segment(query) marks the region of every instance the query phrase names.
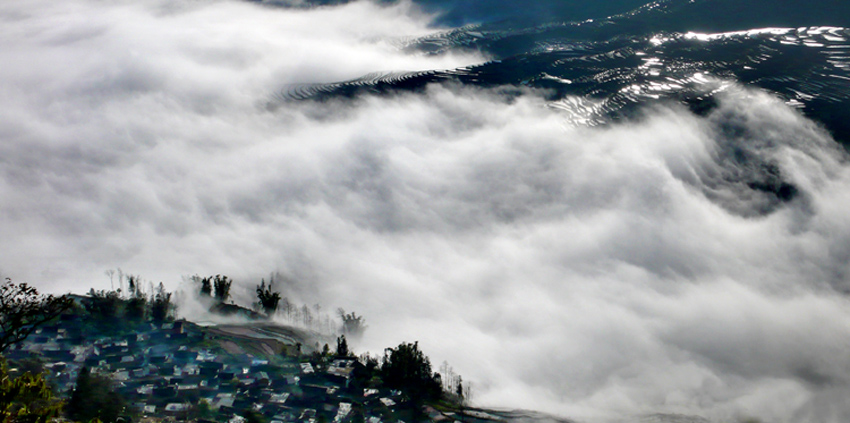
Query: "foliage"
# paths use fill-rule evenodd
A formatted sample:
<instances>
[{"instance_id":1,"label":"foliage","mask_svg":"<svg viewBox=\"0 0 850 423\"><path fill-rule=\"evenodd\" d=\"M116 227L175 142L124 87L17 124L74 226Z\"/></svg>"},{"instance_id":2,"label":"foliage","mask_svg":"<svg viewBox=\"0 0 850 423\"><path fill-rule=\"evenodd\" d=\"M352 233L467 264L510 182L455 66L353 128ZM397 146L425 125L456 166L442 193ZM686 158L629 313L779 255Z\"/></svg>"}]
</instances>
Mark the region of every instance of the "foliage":
<instances>
[{"instance_id":1,"label":"foliage","mask_svg":"<svg viewBox=\"0 0 850 423\"><path fill-rule=\"evenodd\" d=\"M341 336L337 338L337 356L343 357L347 357L352 355L348 347L348 344L345 335L341 335Z\"/></svg>"},{"instance_id":2,"label":"foliage","mask_svg":"<svg viewBox=\"0 0 850 423\"><path fill-rule=\"evenodd\" d=\"M225 302L230 296L230 289L233 282L226 276L216 275L213 280L213 285L214 289L215 297L219 302Z\"/></svg>"},{"instance_id":3,"label":"foliage","mask_svg":"<svg viewBox=\"0 0 850 423\"><path fill-rule=\"evenodd\" d=\"M17 373L18 375L26 373L39 374L44 373L45 371L44 363L38 355L30 355L26 357L18 360L10 360L10 366L18 370L16 371L10 371L10 373Z\"/></svg>"},{"instance_id":4,"label":"foliage","mask_svg":"<svg viewBox=\"0 0 850 423\"><path fill-rule=\"evenodd\" d=\"M363 316L357 316L354 312L346 314L344 309L339 308L338 313L343 322L342 333L356 340L360 338L367 327Z\"/></svg>"},{"instance_id":5,"label":"foliage","mask_svg":"<svg viewBox=\"0 0 850 423\"><path fill-rule=\"evenodd\" d=\"M367 375L371 377L379 368L379 363L377 357L374 357L367 353L366 352L365 357L361 355L361 359L365 366L365 370Z\"/></svg>"},{"instance_id":6,"label":"foliage","mask_svg":"<svg viewBox=\"0 0 850 423\"><path fill-rule=\"evenodd\" d=\"M196 405L192 407L192 412L193 420L204 419L210 419L213 415L213 410L208 400L202 398Z\"/></svg>"},{"instance_id":7,"label":"foliage","mask_svg":"<svg viewBox=\"0 0 850 423\"><path fill-rule=\"evenodd\" d=\"M362 408L362 407L357 406L352 408L351 415L350 423L365 423L365 419L364 412Z\"/></svg>"},{"instance_id":8,"label":"foliage","mask_svg":"<svg viewBox=\"0 0 850 423\"><path fill-rule=\"evenodd\" d=\"M123 281L126 276L127 288L126 296L122 296L122 289L108 291L91 289L87 297L83 299L83 305L91 317L97 322L99 329L115 330L122 322L121 318L132 323L143 322L149 318L158 324L169 319L173 314L176 307L172 301L172 293L166 292L162 282L155 291L151 284L151 295L146 294L142 287L140 277L121 273L119 268L119 280Z\"/></svg>"},{"instance_id":9,"label":"foliage","mask_svg":"<svg viewBox=\"0 0 850 423\"><path fill-rule=\"evenodd\" d=\"M41 374L35 374L28 372L14 379L9 376L7 364L4 359L0 358L0 423L46 423L59 414L63 404L54 398L51 390Z\"/></svg>"},{"instance_id":10,"label":"foliage","mask_svg":"<svg viewBox=\"0 0 850 423\"><path fill-rule=\"evenodd\" d=\"M281 299L281 295L277 292L272 291L273 280L270 280L268 287L266 287L264 279L262 279L261 284L257 286L256 290L260 305L260 306L267 316L271 316L276 312L279 303Z\"/></svg>"},{"instance_id":11,"label":"foliage","mask_svg":"<svg viewBox=\"0 0 850 423\"><path fill-rule=\"evenodd\" d=\"M144 321L146 317L148 305L147 302L147 298L143 296L135 296L127 299L125 314L127 319L132 322L137 322Z\"/></svg>"},{"instance_id":12,"label":"foliage","mask_svg":"<svg viewBox=\"0 0 850 423\"><path fill-rule=\"evenodd\" d=\"M87 422L97 418L104 423L114 423L127 412L127 405L125 399L114 389L112 381L107 377L91 374L87 367L83 367L80 372L73 392L67 406L67 416L74 421Z\"/></svg>"},{"instance_id":13,"label":"foliage","mask_svg":"<svg viewBox=\"0 0 850 423\"><path fill-rule=\"evenodd\" d=\"M163 284L160 283L154 296L151 301L151 316L153 321L157 323L161 323L167 320L172 314L175 307L171 301L172 293L166 292Z\"/></svg>"},{"instance_id":14,"label":"foliage","mask_svg":"<svg viewBox=\"0 0 850 423\"><path fill-rule=\"evenodd\" d=\"M250 409L246 409L241 413L243 418L245 418L245 423L266 423L267 419L262 414L257 411Z\"/></svg>"},{"instance_id":15,"label":"foliage","mask_svg":"<svg viewBox=\"0 0 850 423\"><path fill-rule=\"evenodd\" d=\"M213 280L212 276L208 277L201 278L200 276L196 275L192 277L193 282L200 284L200 288L199 293L201 297L212 297L212 280Z\"/></svg>"},{"instance_id":16,"label":"foliage","mask_svg":"<svg viewBox=\"0 0 850 423\"><path fill-rule=\"evenodd\" d=\"M147 313L147 299L139 284L140 280L138 276L131 276L128 277L128 287L129 297L126 301L125 306L125 316L129 321L136 322L144 321Z\"/></svg>"},{"instance_id":17,"label":"foliage","mask_svg":"<svg viewBox=\"0 0 850 423\"><path fill-rule=\"evenodd\" d=\"M109 322L113 322L119 317L119 313L122 302L119 292L115 291L107 291L103 290L97 291L92 288L88 293L88 297L83 300L83 304L86 310L93 318Z\"/></svg>"},{"instance_id":18,"label":"foliage","mask_svg":"<svg viewBox=\"0 0 850 423\"><path fill-rule=\"evenodd\" d=\"M73 305L73 300L66 295L55 297L51 295L44 296L39 294L37 290L25 283L15 284L8 277L0 289L0 354L10 346L23 340L34 331L37 326L53 319Z\"/></svg>"},{"instance_id":19,"label":"foliage","mask_svg":"<svg viewBox=\"0 0 850 423\"><path fill-rule=\"evenodd\" d=\"M418 349L418 342L412 343L402 343L396 348L388 348L385 352L384 362L381 368L381 376L386 386L391 389L397 389L406 393L414 403L420 403L424 401L438 399L441 394L440 384L432 372L429 359Z\"/></svg>"}]
</instances>

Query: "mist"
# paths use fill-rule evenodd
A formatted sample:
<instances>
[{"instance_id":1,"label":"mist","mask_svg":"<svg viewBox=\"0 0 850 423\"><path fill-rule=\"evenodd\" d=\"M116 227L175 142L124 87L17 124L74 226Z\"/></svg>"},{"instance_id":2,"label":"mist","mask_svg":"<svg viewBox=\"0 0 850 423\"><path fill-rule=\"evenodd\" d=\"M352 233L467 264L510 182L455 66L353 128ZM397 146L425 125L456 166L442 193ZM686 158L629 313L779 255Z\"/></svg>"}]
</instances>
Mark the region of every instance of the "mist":
<instances>
[{"instance_id":1,"label":"mist","mask_svg":"<svg viewBox=\"0 0 850 423\"><path fill-rule=\"evenodd\" d=\"M433 33L432 16L405 2L387 6L362 1L332 8L284 9L231 1L76 1L4 1L0 7L0 139L0 273L50 292L82 292L110 287L104 271L115 267L178 290L185 275L226 274L246 291L276 271L284 296L331 310L339 306L365 316L370 327L354 350L379 352L403 341L417 341L436 367L445 360L472 385L475 405L539 410L582 421L608 421L655 413L679 413L726 421L757 418L767 422L845 422L850 416L845 400L850 390L850 305L846 297L850 260L850 172L846 154L825 130L772 96L729 83L717 109L700 117L675 104L649 104L637 117L597 127L575 125L582 120L548 104L540 91L433 85L423 92L312 102L278 102L274 95L289 83L341 81L381 70L453 69L487 60L475 52L436 56L400 52L394 40ZM763 170L768 164L797 194L782 200L740 181Z\"/></svg>"}]
</instances>

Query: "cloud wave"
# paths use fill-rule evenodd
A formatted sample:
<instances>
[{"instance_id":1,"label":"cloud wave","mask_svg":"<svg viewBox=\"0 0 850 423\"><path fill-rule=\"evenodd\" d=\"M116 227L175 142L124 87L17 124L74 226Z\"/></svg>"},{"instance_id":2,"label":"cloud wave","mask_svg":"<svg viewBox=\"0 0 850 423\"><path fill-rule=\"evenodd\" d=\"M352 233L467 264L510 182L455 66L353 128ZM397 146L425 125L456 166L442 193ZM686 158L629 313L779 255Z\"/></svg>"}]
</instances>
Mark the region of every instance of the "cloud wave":
<instances>
[{"instance_id":1,"label":"cloud wave","mask_svg":"<svg viewBox=\"0 0 850 423\"><path fill-rule=\"evenodd\" d=\"M235 2L3 2L0 12L0 82L2 101L0 159L0 268L8 275L58 292L108 286L103 270L117 266L175 287L182 275L224 273L251 285L269 271L280 271L291 283L285 295L359 311L371 325L359 349L373 350L417 339L436 363L447 359L474 387L478 405L533 408L581 419L606 419L655 412L694 414L716 419L756 417L769 421L843 421L850 413L845 401L850 376L847 280L850 251L850 174L846 156L820 127L767 95L739 87L722 97L717 110L700 117L674 105L651 105L641 117L596 128L569 125L564 112L548 107L539 93L432 86L422 93L266 106L271 94L287 83L344 80L376 70L452 68L484 60L477 56L411 56L393 49L390 37L426 34L430 18L406 3L384 7L362 1L334 8L282 10ZM752 181L790 185L796 194L786 199Z\"/></svg>"}]
</instances>

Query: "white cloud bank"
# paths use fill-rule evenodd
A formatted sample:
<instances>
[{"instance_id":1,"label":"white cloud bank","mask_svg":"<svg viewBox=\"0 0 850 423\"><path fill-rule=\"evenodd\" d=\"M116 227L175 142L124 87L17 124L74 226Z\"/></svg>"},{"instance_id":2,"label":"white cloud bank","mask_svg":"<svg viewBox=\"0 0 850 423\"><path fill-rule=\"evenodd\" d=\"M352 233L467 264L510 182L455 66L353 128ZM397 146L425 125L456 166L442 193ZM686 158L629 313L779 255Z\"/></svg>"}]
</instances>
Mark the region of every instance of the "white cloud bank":
<instances>
[{"instance_id":1,"label":"white cloud bank","mask_svg":"<svg viewBox=\"0 0 850 423\"><path fill-rule=\"evenodd\" d=\"M850 171L844 155L816 125L765 95L742 90L729 94L713 114L701 118L674 107L652 109L642 119L605 128L563 128L565 119L531 92L509 102L494 92L433 86L426 93L323 103L290 103L269 111L265 100L285 83L343 80L379 69L447 69L476 62L480 57L414 57L392 50L386 37L427 33L427 20L408 5L381 8L365 2L332 9L286 11L235 2L5 1L0 6L0 199L0 271L55 292L107 287L104 269L118 267L175 287L182 275L223 273L249 285L276 269L295 282L301 299L358 311L371 325L360 348L375 350L416 339L437 364L446 359L473 385L479 405L532 408L589 421L658 412L694 414L725 421L753 416L772 422L847 422L850 375L850 305L845 297L850 253ZM766 215L745 212L763 207L763 198L732 178L762 171L757 166L732 160L742 154L773 165L800 195Z\"/></svg>"}]
</instances>

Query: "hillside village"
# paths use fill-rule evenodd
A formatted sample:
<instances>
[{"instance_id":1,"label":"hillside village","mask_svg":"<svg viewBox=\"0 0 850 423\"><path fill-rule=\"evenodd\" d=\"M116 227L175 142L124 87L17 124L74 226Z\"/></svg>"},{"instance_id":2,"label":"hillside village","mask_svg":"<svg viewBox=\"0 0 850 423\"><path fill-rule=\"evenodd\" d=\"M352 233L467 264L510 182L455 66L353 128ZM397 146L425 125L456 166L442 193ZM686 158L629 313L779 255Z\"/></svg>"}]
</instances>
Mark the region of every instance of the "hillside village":
<instances>
[{"instance_id":1,"label":"hillside village","mask_svg":"<svg viewBox=\"0 0 850 423\"><path fill-rule=\"evenodd\" d=\"M379 359L366 356L356 357L349 351L344 335L336 339L336 348L320 348L309 332L265 322L203 327L185 320L128 322L120 321L104 330L78 306L36 329L27 339L3 352L8 361L19 366L41 367L58 396L67 399L71 397L83 372L108 378L124 403L119 421L173 421L275 423L297 422L312 423L390 423L423 420L438 422L498 420L495 415L469 409L462 414L459 399L455 394L444 392L441 400L424 403L411 400L411 396L425 395L388 387L381 377ZM12 367L11 372L25 370ZM77 297L78 304L86 298Z\"/></svg>"}]
</instances>

